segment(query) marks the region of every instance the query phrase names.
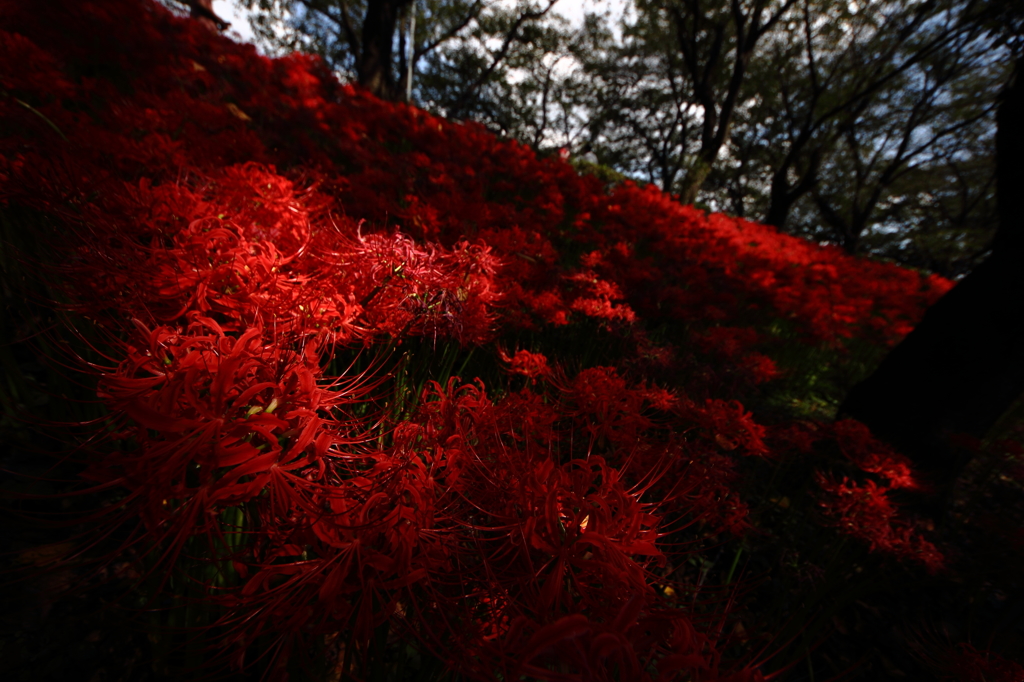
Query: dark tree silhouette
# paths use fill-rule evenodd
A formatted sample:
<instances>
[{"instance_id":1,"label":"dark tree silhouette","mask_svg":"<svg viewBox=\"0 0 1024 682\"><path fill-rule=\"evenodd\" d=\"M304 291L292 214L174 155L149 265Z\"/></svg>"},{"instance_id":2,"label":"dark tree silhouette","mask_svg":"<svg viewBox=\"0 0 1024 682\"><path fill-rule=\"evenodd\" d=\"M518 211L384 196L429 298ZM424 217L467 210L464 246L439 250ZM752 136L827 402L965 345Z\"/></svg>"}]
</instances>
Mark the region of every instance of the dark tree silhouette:
<instances>
[{"instance_id":1,"label":"dark tree silhouette","mask_svg":"<svg viewBox=\"0 0 1024 682\"><path fill-rule=\"evenodd\" d=\"M999 221L990 256L929 310L919 325L890 353L870 377L853 388L840 409L840 414L855 417L908 455L935 484L937 495L922 506L929 512L940 512L952 485L970 456L953 445L948 437L958 432L982 437L1024 392L1024 213L1014 204L1024 186L1024 89L1020 81L1024 58L1018 58L1012 75L1003 92L997 115L997 194Z\"/></svg>"},{"instance_id":2,"label":"dark tree silhouette","mask_svg":"<svg viewBox=\"0 0 1024 682\"><path fill-rule=\"evenodd\" d=\"M190 17L197 20L212 30L225 31L231 24L218 16L213 10L213 0L184 0L190 10Z\"/></svg>"},{"instance_id":3,"label":"dark tree silhouette","mask_svg":"<svg viewBox=\"0 0 1024 682\"><path fill-rule=\"evenodd\" d=\"M376 96L387 99L394 98L396 89L392 69L392 50L394 36L400 12L404 6L411 4L412 0L377 0L368 2L365 16L362 27L361 53L357 62L357 76L359 84L366 88Z\"/></svg>"}]
</instances>

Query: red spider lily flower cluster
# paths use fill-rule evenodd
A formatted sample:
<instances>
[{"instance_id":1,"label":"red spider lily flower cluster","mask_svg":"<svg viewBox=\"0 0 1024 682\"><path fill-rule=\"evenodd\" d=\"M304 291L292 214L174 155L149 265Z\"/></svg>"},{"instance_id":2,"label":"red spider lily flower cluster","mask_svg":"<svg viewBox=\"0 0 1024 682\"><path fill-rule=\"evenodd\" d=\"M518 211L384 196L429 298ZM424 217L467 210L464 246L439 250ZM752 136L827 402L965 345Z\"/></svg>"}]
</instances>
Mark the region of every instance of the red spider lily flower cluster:
<instances>
[{"instance_id":1,"label":"red spider lily flower cluster","mask_svg":"<svg viewBox=\"0 0 1024 682\"><path fill-rule=\"evenodd\" d=\"M552 370L545 355L524 350L520 350L510 357L503 351L499 351L500 359L509 365L507 372L513 375L521 375L532 380L551 376Z\"/></svg>"},{"instance_id":2,"label":"red spider lily flower cluster","mask_svg":"<svg viewBox=\"0 0 1024 682\"><path fill-rule=\"evenodd\" d=\"M661 471L650 469L639 450L653 447L638 435L649 422L642 413L645 389L629 387L608 368L593 369L600 378L589 383L579 378L567 388L547 385L546 399L528 389L492 403L479 385L451 383L427 388L419 415L402 429L402 446L421 454L446 484L445 526L458 541L451 543L441 571L421 585L426 594L414 602L430 620L446 623L460 640L464 669L483 678L495 674L546 678L556 669L577 671L581 679L669 679L679 671L689 670L705 679L720 679L725 672L720 651L725 643L701 617L666 597L654 584L671 582L682 592L685 585L659 577L667 559L659 545L665 514L681 510L707 516L685 493L708 484L699 467L678 470L671 486ZM588 433L580 427L598 416L612 425L605 431Z\"/></svg>"},{"instance_id":3,"label":"red spider lily flower cluster","mask_svg":"<svg viewBox=\"0 0 1024 682\"><path fill-rule=\"evenodd\" d=\"M934 574L944 566L944 558L940 552L909 525L897 519L897 508L886 494L889 489L870 480L860 484L845 478L840 483L820 473L817 482L825 494L821 504L826 513L835 518L834 524L846 533L868 543L871 549L918 561Z\"/></svg>"},{"instance_id":4,"label":"red spider lily flower cluster","mask_svg":"<svg viewBox=\"0 0 1024 682\"><path fill-rule=\"evenodd\" d=\"M299 160L340 214L366 219L370 226L399 225L404 233L449 245L477 236L511 261L501 285L512 304L504 314L520 322L565 323L575 315L624 324L639 315L649 320L669 318L689 320L700 339L718 339L728 327L732 342L717 344L732 356L752 348L758 336L745 332L768 318L789 317L811 338L829 340L860 334L891 342L907 332L926 306L949 288L950 282L921 276L898 267L864 261L781 234L768 227L719 215L707 216L652 188L625 184L607 191L594 176L578 176L568 164L536 157L527 147L498 140L478 127L451 124L404 105L389 104L339 86L314 58L295 56L273 61L259 57L250 49L192 31L144 4L68 7L54 0L52 14L4 10L11 31L34 35L34 42L13 34L5 43L4 62L30 66L4 76L4 88L68 134L82 127L75 139L78 172L64 179L80 197L90 196L96 185L118 174L160 185L190 169L225 172L232 164L253 161L290 168ZM22 171L4 196L17 193L38 172L61 173L50 158L60 144L44 120L9 97L2 104L9 119L31 135L5 144L5 164ZM122 101L109 81L88 78L72 86L61 69L62 60L86 71L102 60L134 78L133 100L83 116L62 106L62 98ZM128 23L144 27L118 51L60 38L54 28L69 20L108 34L127 30ZM557 268L560 252L585 253L576 269ZM87 158L98 162L88 169L80 167ZM770 375L763 361L754 371Z\"/></svg>"},{"instance_id":5,"label":"red spider lily flower cluster","mask_svg":"<svg viewBox=\"0 0 1024 682\"><path fill-rule=\"evenodd\" d=\"M944 668L942 679L966 682L1014 682L1024 679L1024 667L1014 661L1008 660L991 651L980 650L968 643L960 643L955 650L947 654L942 663Z\"/></svg>"},{"instance_id":6,"label":"red spider lily flower cluster","mask_svg":"<svg viewBox=\"0 0 1024 682\"><path fill-rule=\"evenodd\" d=\"M873 437L865 426L853 420L841 420L816 434L817 438L828 437L837 445L845 458L864 474L870 474L880 480L869 479L859 482L844 476L841 481L820 471L815 476L822 493L820 506L831 523L847 534L867 543L871 549L921 564L932 574L944 568L945 560L941 552L921 534L920 530L901 516L889 493L899 489L921 489L927 486L915 477L908 459Z\"/></svg>"},{"instance_id":7,"label":"red spider lily flower cluster","mask_svg":"<svg viewBox=\"0 0 1024 682\"><path fill-rule=\"evenodd\" d=\"M735 484L741 458L771 456L765 429L733 394L712 394L693 365L724 365L738 387L768 384L782 372L770 355L770 327L785 318L811 347L855 337L886 345L904 335L951 283L820 247L747 221L700 212L651 187L626 183L613 188L514 142L340 85L317 58L298 55L272 60L176 18L148 0L42 1L36 6L0 1L0 207L34 212L62 231L51 270L67 304L115 339L111 366L92 368L118 442L89 462L88 479L128 491L118 522L135 514L156 558L169 565L196 545L209 547L208 562L232 565L237 583L209 586L209 600L227 609L228 640L240 652L266 634L280 638L283 656L306 635L350 632L349 654L366 657L375 627L387 622L418 637L454 667L477 679L759 679L755 665L726 660L728 603L697 609L685 579L665 577L692 551L664 540L687 523L741 535L750 523ZM392 378L381 362L336 369L341 352L424 340L428 346L488 347L505 334L518 340L576 325L614 336L629 348L626 357L569 373L540 349L498 350L508 385L457 380L426 384L406 411L375 399ZM834 517L880 550L937 565L933 548L897 520L885 491L915 485L909 467L854 425L840 423L831 433L852 463L887 483L822 482ZM672 344L656 341L652 330L667 324L686 328Z\"/></svg>"},{"instance_id":8,"label":"red spider lily flower cluster","mask_svg":"<svg viewBox=\"0 0 1024 682\"><path fill-rule=\"evenodd\" d=\"M715 326L694 334L693 338L695 347L719 361L735 367L755 384L765 383L779 376L780 372L775 363L771 358L756 350L760 341L760 336L754 328L746 327Z\"/></svg>"},{"instance_id":9,"label":"red spider lily flower cluster","mask_svg":"<svg viewBox=\"0 0 1024 682\"><path fill-rule=\"evenodd\" d=\"M923 492L930 490L927 481L921 479L911 466L910 460L873 436L868 428L855 420L843 419L830 424L795 422L770 428L764 436L773 457L805 456L821 450L838 452L838 457L831 462L845 473L841 475L819 470L813 475L819 489L818 504L826 523L867 544L871 550L917 564L933 574L945 569L946 560L941 551L925 537L922 528L900 511L891 494L902 489ZM817 455L813 461L816 468L827 463Z\"/></svg>"}]
</instances>

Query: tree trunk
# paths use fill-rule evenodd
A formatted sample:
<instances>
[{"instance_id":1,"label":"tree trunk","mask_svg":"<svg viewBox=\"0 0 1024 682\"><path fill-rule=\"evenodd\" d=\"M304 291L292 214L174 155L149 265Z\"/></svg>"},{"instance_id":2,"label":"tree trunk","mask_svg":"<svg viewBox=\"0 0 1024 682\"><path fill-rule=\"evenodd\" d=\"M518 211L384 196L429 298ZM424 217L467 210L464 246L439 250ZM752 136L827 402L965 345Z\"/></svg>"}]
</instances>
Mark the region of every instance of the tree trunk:
<instances>
[{"instance_id":1,"label":"tree trunk","mask_svg":"<svg viewBox=\"0 0 1024 682\"><path fill-rule=\"evenodd\" d=\"M185 0L190 9L190 18L194 19L212 31L222 31L227 29L231 24L224 20L213 11L213 0Z\"/></svg>"},{"instance_id":2,"label":"tree trunk","mask_svg":"<svg viewBox=\"0 0 1024 682\"><path fill-rule=\"evenodd\" d=\"M783 231L793 205L815 187L821 156L821 147L813 148L806 166L799 173L799 178L795 186L791 186L788 177L795 160L810 138L809 128L806 128L794 144L781 167L773 173L770 191L770 204L762 222Z\"/></svg>"},{"instance_id":3,"label":"tree trunk","mask_svg":"<svg viewBox=\"0 0 1024 682\"><path fill-rule=\"evenodd\" d=\"M773 190L771 197L769 208L762 222L767 225L773 226L783 232L788 218L789 213L796 198L789 195L789 193L780 193L777 195Z\"/></svg>"},{"instance_id":4,"label":"tree trunk","mask_svg":"<svg viewBox=\"0 0 1024 682\"><path fill-rule=\"evenodd\" d=\"M358 83L375 95L384 99L396 99L398 95L392 68L392 46L400 10L404 6L410 4L413 0L369 0L362 28L362 53L358 63L357 73Z\"/></svg>"},{"instance_id":5,"label":"tree trunk","mask_svg":"<svg viewBox=\"0 0 1024 682\"><path fill-rule=\"evenodd\" d=\"M1024 187L1024 85L1021 81L1024 77L1024 56L1017 61L997 113L997 127L996 146L997 158L996 179L997 207L1000 225L993 241L993 251L1013 253L1019 256L1024 254L1024 213L1017 203L1021 198L1021 191Z\"/></svg>"},{"instance_id":6,"label":"tree trunk","mask_svg":"<svg viewBox=\"0 0 1024 682\"><path fill-rule=\"evenodd\" d=\"M868 425L874 433L906 453L935 485L939 495L925 509L939 512L950 489L971 454L958 451L948 437L956 432L982 437L1024 391L1024 214L1011 205L1024 188L1024 134L1020 125L1024 118L1024 91L1019 83L1022 61L1018 61L999 107L997 118L997 197L1001 222L993 243L993 254L929 310L921 322L887 357L868 379L854 387L839 410L841 415L853 416Z\"/></svg>"},{"instance_id":7,"label":"tree trunk","mask_svg":"<svg viewBox=\"0 0 1024 682\"><path fill-rule=\"evenodd\" d=\"M711 171L711 164L700 158L685 174L681 182L679 194L679 201L683 204L695 204L699 192Z\"/></svg>"}]
</instances>

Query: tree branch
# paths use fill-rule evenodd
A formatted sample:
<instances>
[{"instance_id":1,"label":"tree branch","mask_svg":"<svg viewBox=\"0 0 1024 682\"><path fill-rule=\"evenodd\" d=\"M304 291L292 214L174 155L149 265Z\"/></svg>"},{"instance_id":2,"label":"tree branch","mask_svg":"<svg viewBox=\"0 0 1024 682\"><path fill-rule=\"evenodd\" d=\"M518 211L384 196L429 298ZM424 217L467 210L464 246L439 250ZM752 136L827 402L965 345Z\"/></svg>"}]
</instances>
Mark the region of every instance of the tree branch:
<instances>
[{"instance_id":1,"label":"tree branch","mask_svg":"<svg viewBox=\"0 0 1024 682\"><path fill-rule=\"evenodd\" d=\"M542 18L550 11L559 0L548 0L548 4L543 10L535 12L527 11L522 13L513 24L511 28L506 34L501 47L489 66L477 76L470 85L465 88L453 105L453 112L457 112L463 109L471 96L482 86L505 58L517 38L518 31L524 23Z\"/></svg>"}]
</instances>

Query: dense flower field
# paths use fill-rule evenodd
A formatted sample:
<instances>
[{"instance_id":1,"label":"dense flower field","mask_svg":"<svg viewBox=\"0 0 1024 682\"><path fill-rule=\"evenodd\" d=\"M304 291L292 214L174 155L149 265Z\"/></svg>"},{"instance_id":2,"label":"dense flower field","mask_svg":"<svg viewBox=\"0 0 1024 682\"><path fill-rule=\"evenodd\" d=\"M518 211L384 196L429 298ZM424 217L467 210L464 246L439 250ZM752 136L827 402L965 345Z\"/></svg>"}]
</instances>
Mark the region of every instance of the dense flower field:
<instances>
[{"instance_id":1,"label":"dense flower field","mask_svg":"<svg viewBox=\"0 0 1024 682\"><path fill-rule=\"evenodd\" d=\"M881 351L901 338L952 283L783 235L769 227L681 205L667 194L628 182L612 186L522 145L342 86L314 57L267 59L144 0L0 2L0 17L0 209L29 213L60 236L33 267L54 293L51 305L84 337L103 339L77 362L106 413L76 450L89 486L118 496L92 519L98 528L121 530L149 590L172 593L182 571L191 576L190 598L216 616L204 627L237 668L259 664L279 677L315 637L333 644L340 672L362 678L393 642L413 642L468 678L579 680L755 680L778 643L734 626L742 589L733 581L710 587L690 568L706 549L695 539L752 533L741 478L745 459L780 461L832 448L841 466L819 467L812 492L821 525L922 572L941 572L944 558L918 527L901 516L891 494L920 485L907 462L854 421L818 422L783 414L769 399L803 370L793 356L847 357L856 344Z\"/></svg>"}]
</instances>

